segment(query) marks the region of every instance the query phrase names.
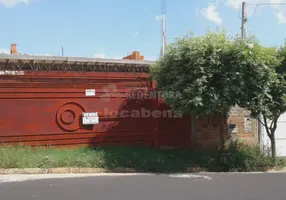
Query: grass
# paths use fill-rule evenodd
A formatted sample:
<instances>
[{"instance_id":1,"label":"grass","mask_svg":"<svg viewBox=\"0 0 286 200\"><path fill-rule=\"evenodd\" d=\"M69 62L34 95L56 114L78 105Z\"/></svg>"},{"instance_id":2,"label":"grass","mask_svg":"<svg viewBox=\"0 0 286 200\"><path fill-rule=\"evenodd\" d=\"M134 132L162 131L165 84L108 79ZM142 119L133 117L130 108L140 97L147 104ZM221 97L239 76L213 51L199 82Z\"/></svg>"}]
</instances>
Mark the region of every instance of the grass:
<instances>
[{"instance_id":1,"label":"grass","mask_svg":"<svg viewBox=\"0 0 286 200\"><path fill-rule=\"evenodd\" d=\"M257 147L252 147L241 145L238 143L232 143L224 153L218 153L214 151L210 152L206 151L176 150L163 151L155 151L149 148L131 147L88 148L70 149L42 148L34 148L21 146L13 147L0 147L0 168L51 168L72 167L103 168L107 169L124 168L134 168L143 172L179 172L192 167L196 167L205 168L211 171L255 171L278 166L285 166L284 160L280 159L275 161L271 158L261 153Z\"/></svg>"},{"instance_id":2,"label":"grass","mask_svg":"<svg viewBox=\"0 0 286 200\"><path fill-rule=\"evenodd\" d=\"M19 146L20 147L0 147L0 168L47 168L70 167L107 168L105 169L124 168L134 168L141 171L163 172L181 170L182 165L178 165L166 154L162 152L155 152L154 150L147 148L121 147L97 148L95 149L91 148L69 149L43 148L35 148Z\"/></svg>"}]
</instances>

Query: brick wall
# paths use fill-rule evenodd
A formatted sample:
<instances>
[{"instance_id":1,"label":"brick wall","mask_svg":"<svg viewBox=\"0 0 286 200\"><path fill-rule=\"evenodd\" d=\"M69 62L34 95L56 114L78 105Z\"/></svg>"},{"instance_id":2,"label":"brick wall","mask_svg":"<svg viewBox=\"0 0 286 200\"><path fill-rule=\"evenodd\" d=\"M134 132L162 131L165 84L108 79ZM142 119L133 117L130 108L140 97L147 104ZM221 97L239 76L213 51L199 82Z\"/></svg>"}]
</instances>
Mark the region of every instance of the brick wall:
<instances>
[{"instance_id":1,"label":"brick wall","mask_svg":"<svg viewBox=\"0 0 286 200\"><path fill-rule=\"evenodd\" d=\"M250 118L250 112L242 108L236 106L231 109L228 120L229 130L229 135L232 140L236 140L237 139L246 143L247 144L256 144L258 141L258 125L257 120ZM202 117L198 117L196 121L196 133L193 138L194 142L196 148L215 148L219 147L220 143L220 116L204 116Z\"/></svg>"},{"instance_id":2,"label":"brick wall","mask_svg":"<svg viewBox=\"0 0 286 200\"><path fill-rule=\"evenodd\" d=\"M244 109L237 106L236 106L231 109L231 110L229 114L228 123L230 127L230 134L233 139L238 139L248 144L256 144L258 141L258 125L257 120L250 117L250 111ZM234 124L235 125L237 126L235 128Z\"/></svg>"},{"instance_id":3,"label":"brick wall","mask_svg":"<svg viewBox=\"0 0 286 200\"><path fill-rule=\"evenodd\" d=\"M219 146L220 144L220 123L219 116L205 116L201 117L198 117L196 123L196 133L195 137L192 138L195 139L194 144L195 144L195 148L215 148Z\"/></svg>"},{"instance_id":4,"label":"brick wall","mask_svg":"<svg viewBox=\"0 0 286 200\"><path fill-rule=\"evenodd\" d=\"M10 54L17 55L18 53L17 48L17 44L11 44L10 50Z\"/></svg>"},{"instance_id":5,"label":"brick wall","mask_svg":"<svg viewBox=\"0 0 286 200\"><path fill-rule=\"evenodd\" d=\"M140 55L140 52L136 51L133 51L133 53L123 58L123 59L138 60L144 60L144 56Z\"/></svg>"}]
</instances>

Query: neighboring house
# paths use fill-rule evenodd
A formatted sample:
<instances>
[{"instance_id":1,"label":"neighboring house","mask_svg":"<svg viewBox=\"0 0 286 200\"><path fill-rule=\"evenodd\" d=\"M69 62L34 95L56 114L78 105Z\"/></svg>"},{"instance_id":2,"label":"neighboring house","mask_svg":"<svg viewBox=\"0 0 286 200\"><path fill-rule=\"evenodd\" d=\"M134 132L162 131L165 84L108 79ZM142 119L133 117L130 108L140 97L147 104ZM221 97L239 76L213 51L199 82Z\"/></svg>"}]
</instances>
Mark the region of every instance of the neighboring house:
<instances>
[{"instance_id":1,"label":"neighboring house","mask_svg":"<svg viewBox=\"0 0 286 200\"><path fill-rule=\"evenodd\" d=\"M275 131L276 143L276 150L277 156L279 156L286 157L286 113L282 115L281 115L279 119L278 118L276 133ZM270 140L267 134L266 130L263 125L262 134L262 144L264 147L266 151L270 152L271 144Z\"/></svg>"}]
</instances>

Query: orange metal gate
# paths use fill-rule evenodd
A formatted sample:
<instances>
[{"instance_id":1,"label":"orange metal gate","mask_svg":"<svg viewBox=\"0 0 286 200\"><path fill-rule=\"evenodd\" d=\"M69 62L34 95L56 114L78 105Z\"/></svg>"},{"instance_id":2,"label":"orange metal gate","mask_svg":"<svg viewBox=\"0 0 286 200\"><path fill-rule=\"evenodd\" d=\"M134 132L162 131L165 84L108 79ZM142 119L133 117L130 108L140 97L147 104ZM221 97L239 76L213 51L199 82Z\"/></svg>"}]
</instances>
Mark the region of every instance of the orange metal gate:
<instances>
[{"instance_id":1,"label":"orange metal gate","mask_svg":"<svg viewBox=\"0 0 286 200\"><path fill-rule=\"evenodd\" d=\"M13 144L20 143L33 146L40 145L51 145L55 146L74 145L139 145L159 147L160 146L173 146L186 147L191 145L190 121L189 117L176 118L172 115L165 115L171 109L152 95L142 97L142 94L148 94L153 91L154 86L148 77L148 73L81 72L43 71L39 72L33 71L23 71L23 74L5 75L0 75L0 142L7 144ZM82 112L98 112L99 116L99 124L93 125L82 125ZM89 91L96 92L93 94L88 94Z\"/></svg>"}]
</instances>

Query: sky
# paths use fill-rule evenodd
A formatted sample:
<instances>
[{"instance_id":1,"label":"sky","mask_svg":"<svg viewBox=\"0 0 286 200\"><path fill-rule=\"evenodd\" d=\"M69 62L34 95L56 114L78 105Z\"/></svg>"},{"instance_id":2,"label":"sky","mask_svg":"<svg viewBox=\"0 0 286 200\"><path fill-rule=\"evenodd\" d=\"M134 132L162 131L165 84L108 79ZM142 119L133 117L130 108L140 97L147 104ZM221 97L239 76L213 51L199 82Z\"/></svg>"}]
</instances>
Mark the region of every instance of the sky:
<instances>
[{"instance_id":1,"label":"sky","mask_svg":"<svg viewBox=\"0 0 286 200\"><path fill-rule=\"evenodd\" d=\"M0 0L0 52L9 53L10 43L16 43L19 52L23 54L40 55L61 55L61 46L63 46L65 56L111 58L120 59L135 50L144 55L146 60L156 60L160 54L161 40L161 0L45 0ZM241 30L241 0L166 0L166 26L167 44L173 42L176 37L182 36L190 31L198 35L205 34L207 30L225 29L230 34L239 34ZM255 34L262 44L268 46L279 46L283 44L286 37L286 0L247 0L247 35ZM272 3L267 5L254 6L260 3Z\"/></svg>"}]
</instances>

